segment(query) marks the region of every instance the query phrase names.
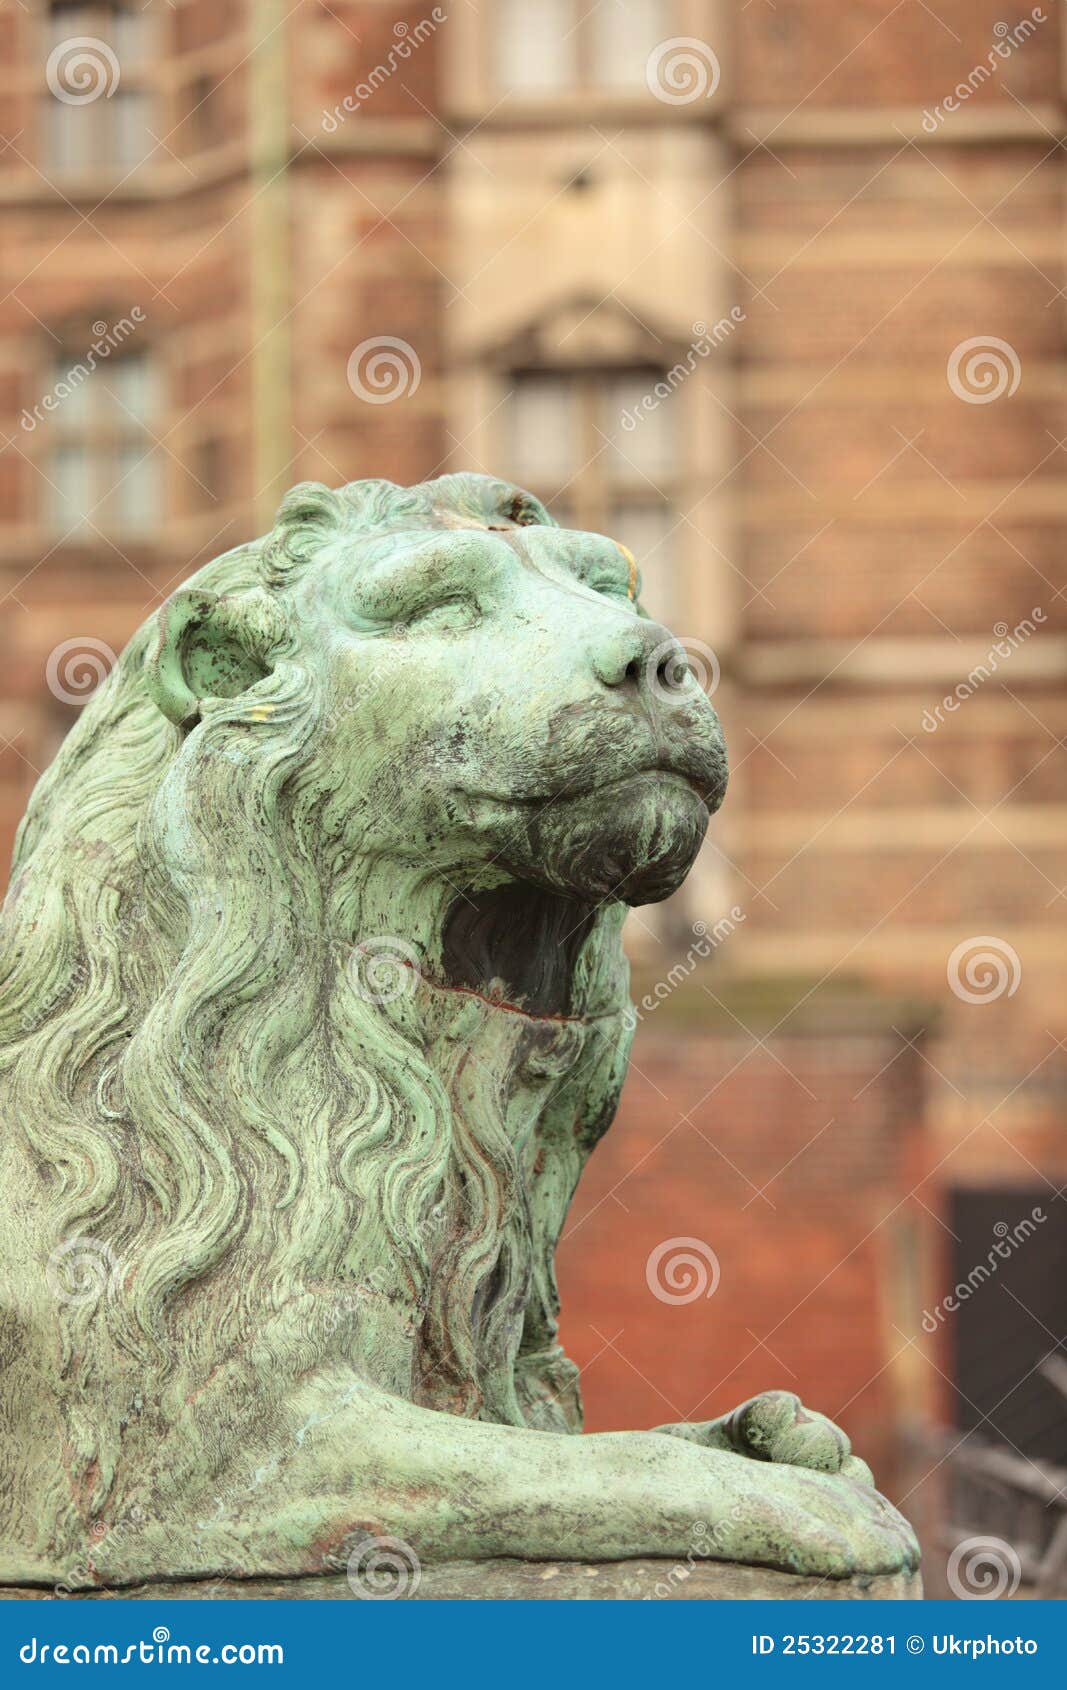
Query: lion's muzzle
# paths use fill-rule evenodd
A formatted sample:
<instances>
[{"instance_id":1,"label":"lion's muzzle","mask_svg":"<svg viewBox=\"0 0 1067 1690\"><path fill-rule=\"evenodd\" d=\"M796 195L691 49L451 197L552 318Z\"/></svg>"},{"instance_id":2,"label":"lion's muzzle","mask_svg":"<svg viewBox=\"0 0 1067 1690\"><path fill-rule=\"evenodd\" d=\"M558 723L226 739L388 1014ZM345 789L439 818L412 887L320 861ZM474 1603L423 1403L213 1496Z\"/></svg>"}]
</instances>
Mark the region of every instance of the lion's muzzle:
<instances>
[{"instance_id":1,"label":"lion's muzzle","mask_svg":"<svg viewBox=\"0 0 1067 1690\"><path fill-rule=\"evenodd\" d=\"M723 802L728 776L726 748L718 716L689 668L683 647L658 624L646 621L620 628L616 639L598 641L593 663L601 688L577 703L562 707L551 720L550 735L563 777L551 802L535 806L523 831L523 867L546 884L584 899L614 899L634 905L661 901L677 890L687 875L703 841L709 817Z\"/></svg>"}]
</instances>

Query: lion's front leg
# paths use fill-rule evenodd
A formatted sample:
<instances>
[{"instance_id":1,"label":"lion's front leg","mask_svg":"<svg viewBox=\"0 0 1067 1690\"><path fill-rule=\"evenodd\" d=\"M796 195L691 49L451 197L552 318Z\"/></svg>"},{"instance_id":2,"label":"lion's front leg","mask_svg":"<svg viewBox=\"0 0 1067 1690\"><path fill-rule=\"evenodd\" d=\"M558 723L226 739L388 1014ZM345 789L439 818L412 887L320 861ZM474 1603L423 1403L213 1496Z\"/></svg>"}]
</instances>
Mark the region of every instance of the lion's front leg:
<instances>
[{"instance_id":1,"label":"lion's front leg","mask_svg":"<svg viewBox=\"0 0 1067 1690\"><path fill-rule=\"evenodd\" d=\"M643 1432L567 1436L475 1420L420 1407L337 1370L309 1377L224 1471L200 1472L198 1490L186 1474L176 1486L172 1464L140 1475L141 1491L125 1508L135 1527L92 1540L92 1583L127 1584L149 1577L290 1576L323 1573L345 1565L359 1544L394 1542L417 1563L498 1558L592 1561L692 1555L828 1578L911 1572L919 1553L909 1526L879 1494L838 1474L771 1465L680 1437ZM210 1418L194 1404L185 1431L210 1440Z\"/></svg>"},{"instance_id":2,"label":"lion's front leg","mask_svg":"<svg viewBox=\"0 0 1067 1690\"><path fill-rule=\"evenodd\" d=\"M785 1391L768 1391L751 1398L727 1415L704 1422L688 1422L658 1427L658 1431L694 1442L706 1448L729 1450L757 1459L831 1473L838 1473L873 1486L873 1476L865 1461L852 1454L848 1434L822 1414L804 1406L795 1394Z\"/></svg>"}]
</instances>

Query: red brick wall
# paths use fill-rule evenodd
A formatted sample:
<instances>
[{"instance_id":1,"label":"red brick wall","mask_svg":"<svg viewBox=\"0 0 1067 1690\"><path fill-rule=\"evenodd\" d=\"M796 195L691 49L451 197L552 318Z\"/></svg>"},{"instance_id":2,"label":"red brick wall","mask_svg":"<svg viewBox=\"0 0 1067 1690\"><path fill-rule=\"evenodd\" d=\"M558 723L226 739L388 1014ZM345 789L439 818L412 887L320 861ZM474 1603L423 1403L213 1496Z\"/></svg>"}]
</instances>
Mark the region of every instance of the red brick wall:
<instances>
[{"instance_id":1,"label":"red brick wall","mask_svg":"<svg viewBox=\"0 0 1067 1690\"><path fill-rule=\"evenodd\" d=\"M686 1041L651 1027L640 1032L618 1119L591 1159L566 1229L559 1257L564 1339L579 1365L590 1430L713 1417L765 1388L787 1388L846 1426L858 1449L885 1469L900 1416L892 1357L903 1341L892 1330L895 1262L904 1218L929 1223L922 1209L901 1202L922 1149L916 1056L894 1035L772 1038L766 1053L738 1033ZM650 1255L661 1244L680 1237L700 1240L718 1260L715 1294L686 1302L660 1300L645 1276ZM692 1289L694 1279L676 1282L674 1290Z\"/></svg>"}]
</instances>

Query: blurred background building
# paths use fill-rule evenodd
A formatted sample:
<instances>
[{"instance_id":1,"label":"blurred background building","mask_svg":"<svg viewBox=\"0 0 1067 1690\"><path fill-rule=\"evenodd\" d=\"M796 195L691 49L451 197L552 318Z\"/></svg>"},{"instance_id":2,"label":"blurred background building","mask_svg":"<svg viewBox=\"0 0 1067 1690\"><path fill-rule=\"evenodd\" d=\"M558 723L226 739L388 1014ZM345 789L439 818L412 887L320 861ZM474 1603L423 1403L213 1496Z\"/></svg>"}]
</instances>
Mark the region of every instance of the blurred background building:
<instances>
[{"instance_id":1,"label":"blurred background building","mask_svg":"<svg viewBox=\"0 0 1067 1690\"><path fill-rule=\"evenodd\" d=\"M1003 0L443 0L130 0L0 0L0 847L6 857L30 787L117 648L196 564L267 527L281 492L297 480L419 479L459 467L509 474L547 498L561 522L611 532L639 555L648 607L682 635L722 714L735 765L731 793L687 892L631 923L641 1021L621 1118L593 1161L560 1253L566 1325L594 1428L709 1416L768 1386L786 1386L844 1423L941 1554L953 1526L1002 1530L1031 1578L1061 1519L1067 1481L1064 939L1067 926L1065 253L1067 53L1058 4L1006 10Z\"/></svg>"}]
</instances>

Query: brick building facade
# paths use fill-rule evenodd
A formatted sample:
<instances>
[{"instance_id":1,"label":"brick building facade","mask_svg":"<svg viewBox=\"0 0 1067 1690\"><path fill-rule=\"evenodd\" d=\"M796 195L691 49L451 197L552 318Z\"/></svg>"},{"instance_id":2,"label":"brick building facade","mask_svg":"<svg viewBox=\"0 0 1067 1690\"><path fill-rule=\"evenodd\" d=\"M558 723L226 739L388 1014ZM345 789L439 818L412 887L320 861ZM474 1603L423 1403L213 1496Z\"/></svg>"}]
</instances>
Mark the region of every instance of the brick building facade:
<instances>
[{"instance_id":1,"label":"brick building facade","mask_svg":"<svg viewBox=\"0 0 1067 1690\"><path fill-rule=\"evenodd\" d=\"M649 601L714 673L735 769L732 792L686 895L633 927L642 985L670 977L696 918L728 933L640 1030L622 1117L593 1165L562 1258L571 1348L586 1367L593 1425L722 1410L761 1385L793 1381L884 1457L905 1425L956 1417L977 1388L949 1329L925 1333L919 1316L968 1265L950 1207L969 1191L1000 1196L1005 1223L1044 1192L1050 1237L1062 1224L1067 1019L1059 986L1067 878L1063 835L1065 414L1062 202L1067 75L1057 6L1006 18L1000 0L806 0L728 8L701 0L509 0L415 9L384 0L153 0L145 7L28 1L0 6L0 835L5 857L27 794L99 664L197 563L267 525L281 490L298 479L419 478L453 467L501 469L547 495L564 521L614 531L641 555ZM707 1242L722 1270L719 1297L668 1308L645 1283L649 1250L678 1235ZM997 1285L982 1288L990 1334L1029 1331L1027 1355L1067 1326L1062 1289L1049 1284L1041 1307L1010 1308ZM79 36L95 40L101 95L89 101L61 49ZM386 336L394 345L389 403L357 348ZM107 346L88 381L69 379L96 342ZM1063 1420L1051 1387L1036 1419ZM974 375L968 341L995 361Z\"/></svg>"}]
</instances>

